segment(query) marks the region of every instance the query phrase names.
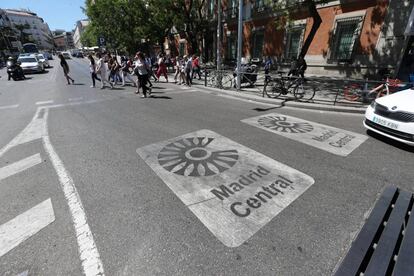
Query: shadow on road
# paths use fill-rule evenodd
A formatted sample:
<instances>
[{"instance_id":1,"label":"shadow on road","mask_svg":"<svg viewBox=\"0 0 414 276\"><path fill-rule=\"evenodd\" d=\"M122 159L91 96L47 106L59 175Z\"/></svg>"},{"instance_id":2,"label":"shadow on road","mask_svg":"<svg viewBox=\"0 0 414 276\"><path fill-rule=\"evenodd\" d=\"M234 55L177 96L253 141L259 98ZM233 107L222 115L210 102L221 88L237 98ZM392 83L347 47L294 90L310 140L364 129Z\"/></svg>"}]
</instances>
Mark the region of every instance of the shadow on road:
<instances>
[{"instance_id":1,"label":"shadow on road","mask_svg":"<svg viewBox=\"0 0 414 276\"><path fill-rule=\"evenodd\" d=\"M270 110L277 109L284 107L286 102L290 101L292 101L288 99L284 99L280 104L281 105L267 108L259 108L259 107L252 109L258 112L265 112Z\"/></svg>"},{"instance_id":2,"label":"shadow on road","mask_svg":"<svg viewBox=\"0 0 414 276\"><path fill-rule=\"evenodd\" d=\"M158 99L173 99L171 97L167 96L160 96L153 95L149 96L149 98Z\"/></svg>"},{"instance_id":3,"label":"shadow on road","mask_svg":"<svg viewBox=\"0 0 414 276\"><path fill-rule=\"evenodd\" d=\"M367 130L367 135L368 135L373 138L387 144L391 146L393 146L401 150L409 152L414 153L414 147L405 144L394 140L385 136L383 136L377 133L370 130Z\"/></svg>"},{"instance_id":4,"label":"shadow on road","mask_svg":"<svg viewBox=\"0 0 414 276\"><path fill-rule=\"evenodd\" d=\"M83 83L75 83L71 85L75 85L76 86L77 85L82 86L86 84Z\"/></svg>"}]
</instances>

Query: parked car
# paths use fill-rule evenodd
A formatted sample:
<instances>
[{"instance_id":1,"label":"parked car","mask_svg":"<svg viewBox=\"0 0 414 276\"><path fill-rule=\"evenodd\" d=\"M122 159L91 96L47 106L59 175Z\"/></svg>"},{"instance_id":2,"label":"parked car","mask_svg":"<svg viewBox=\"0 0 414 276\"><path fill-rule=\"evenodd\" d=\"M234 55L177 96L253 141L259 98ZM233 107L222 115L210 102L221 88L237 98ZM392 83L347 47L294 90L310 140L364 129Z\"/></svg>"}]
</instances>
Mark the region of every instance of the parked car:
<instances>
[{"instance_id":1,"label":"parked car","mask_svg":"<svg viewBox=\"0 0 414 276\"><path fill-rule=\"evenodd\" d=\"M40 61L44 64L44 67L49 68L50 66L48 59L46 58L45 57L43 54L38 54L37 56Z\"/></svg>"},{"instance_id":2,"label":"parked car","mask_svg":"<svg viewBox=\"0 0 414 276\"><path fill-rule=\"evenodd\" d=\"M20 57L19 56L18 61L20 64L21 68L22 68L24 73L35 72L39 73L44 72L44 64L39 60L37 56L32 55L30 56L26 56Z\"/></svg>"},{"instance_id":3,"label":"parked car","mask_svg":"<svg viewBox=\"0 0 414 276\"><path fill-rule=\"evenodd\" d=\"M365 115L364 125L367 129L403 143L414 146L414 89L412 88L397 92L384 97L378 98L367 108Z\"/></svg>"},{"instance_id":4,"label":"parked car","mask_svg":"<svg viewBox=\"0 0 414 276\"><path fill-rule=\"evenodd\" d=\"M67 52L62 52L63 57L66 59L71 59L71 57L69 53Z\"/></svg>"},{"instance_id":5,"label":"parked car","mask_svg":"<svg viewBox=\"0 0 414 276\"><path fill-rule=\"evenodd\" d=\"M53 60L53 58L52 54L51 54L48 52L44 52L43 55L46 59L51 60Z\"/></svg>"}]
</instances>

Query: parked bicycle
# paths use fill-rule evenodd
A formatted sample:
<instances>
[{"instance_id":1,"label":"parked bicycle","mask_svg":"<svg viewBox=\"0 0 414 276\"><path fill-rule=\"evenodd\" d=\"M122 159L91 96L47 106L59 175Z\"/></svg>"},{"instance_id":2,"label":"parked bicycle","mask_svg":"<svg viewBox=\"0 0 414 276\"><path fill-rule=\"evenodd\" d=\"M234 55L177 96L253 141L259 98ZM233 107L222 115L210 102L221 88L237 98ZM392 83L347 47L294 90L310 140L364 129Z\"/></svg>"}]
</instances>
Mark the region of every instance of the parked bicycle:
<instances>
[{"instance_id":1,"label":"parked bicycle","mask_svg":"<svg viewBox=\"0 0 414 276\"><path fill-rule=\"evenodd\" d=\"M232 75L230 72L222 71L207 71L207 84L208 86L226 90L231 89L233 84L233 80L234 80Z\"/></svg>"},{"instance_id":2,"label":"parked bicycle","mask_svg":"<svg viewBox=\"0 0 414 276\"><path fill-rule=\"evenodd\" d=\"M308 101L312 100L316 92L316 88L314 86L308 85L306 79L301 76L283 76L284 72L278 72L279 77L266 76L265 81L263 92L263 96L265 94L271 98L277 98L283 95L287 95L288 93L292 93L295 99L298 100Z\"/></svg>"},{"instance_id":3,"label":"parked bicycle","mask_svg":"<svg viewBox=\"0 0 414 276\"><path fill-rule=\"evenodd\" d=\"M378 98L398 91L404 89L405 85L398 79L390 79L387 77L384 82L377 86L372 89L368 89L368 82L363 83L353 83L345 87L344 92L344 98L349 101L355 101L362 100L362 102L370 102Z\"/></svg>"}]
</instances>

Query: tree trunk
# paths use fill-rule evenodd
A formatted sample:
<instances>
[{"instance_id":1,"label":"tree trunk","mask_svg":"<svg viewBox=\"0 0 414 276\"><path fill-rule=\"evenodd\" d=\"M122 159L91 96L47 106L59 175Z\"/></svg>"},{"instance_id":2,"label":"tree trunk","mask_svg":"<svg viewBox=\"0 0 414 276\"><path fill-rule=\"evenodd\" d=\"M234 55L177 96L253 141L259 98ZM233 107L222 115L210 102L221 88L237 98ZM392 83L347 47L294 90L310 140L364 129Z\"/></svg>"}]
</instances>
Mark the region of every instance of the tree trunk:
<instances>
[{"instance_id":1,"label":"tree trunk","mask_svg":"<svg viewBox=\"0 0 414 276\"><path fill-rule=\"evenodd\" d=\"M314 0L306 0L305 3L307 5L309 13L313 20L313 24L311 30L306 38L306 39L303 45L300 53L299 58L304 58L306 54L307 53L312 41L313 41L314 37L322 22L322 20L316 8L316 4L315 4Z\"/></svg>"}]
</instances>

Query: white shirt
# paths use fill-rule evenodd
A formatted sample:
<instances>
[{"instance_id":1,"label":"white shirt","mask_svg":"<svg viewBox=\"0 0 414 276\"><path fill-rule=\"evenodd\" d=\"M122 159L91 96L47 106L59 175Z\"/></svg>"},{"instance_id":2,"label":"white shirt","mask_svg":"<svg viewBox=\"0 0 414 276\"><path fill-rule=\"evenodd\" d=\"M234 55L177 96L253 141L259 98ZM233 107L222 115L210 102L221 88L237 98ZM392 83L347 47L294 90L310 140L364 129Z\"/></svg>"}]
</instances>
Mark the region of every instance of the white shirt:
<instances>
[{"instance_id":1,"label":"white shirt","mask_svg":"<svg viewBox=\"0 0 414 276\"><path fill-rule=\"evenodd\" d=\"M139 59L138 59L135 64L135 68L137 69L139 75L144 75L148 74L147 68L147 64L143 61Z\"/></svg>"},{"instance_id":2,"label":"white shirt","mask_svg":"<svg viewBox=\"0 0 414 276\"><path fill-rule=\"evenodd\" d=\"M97 63L97 71L102 73L106 73L106 66L107 66L103 59L104 58L100 58Z\"/></svg>"}]
</instances>

